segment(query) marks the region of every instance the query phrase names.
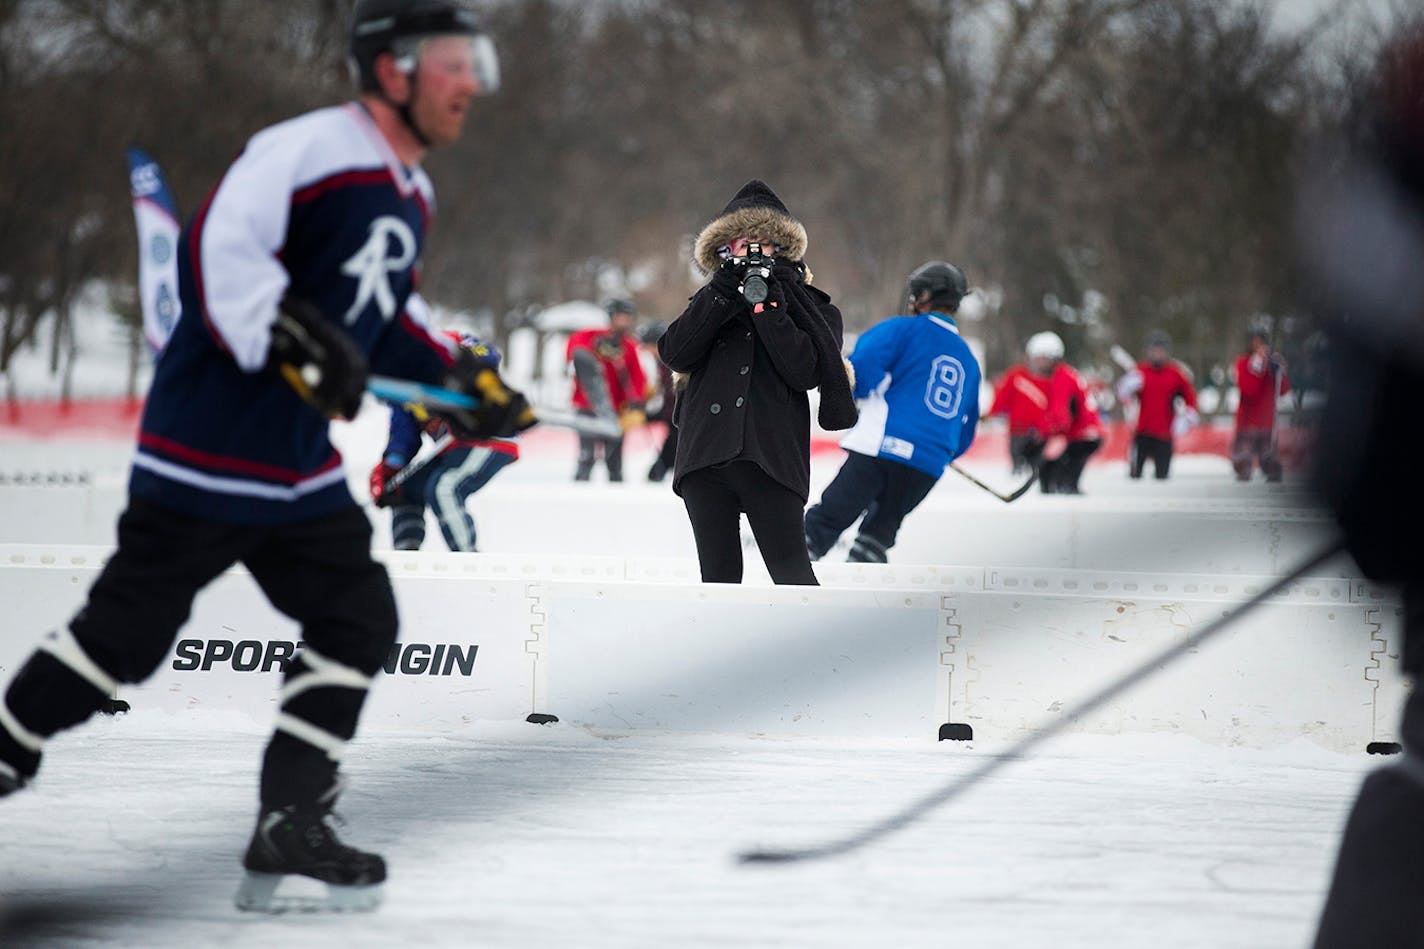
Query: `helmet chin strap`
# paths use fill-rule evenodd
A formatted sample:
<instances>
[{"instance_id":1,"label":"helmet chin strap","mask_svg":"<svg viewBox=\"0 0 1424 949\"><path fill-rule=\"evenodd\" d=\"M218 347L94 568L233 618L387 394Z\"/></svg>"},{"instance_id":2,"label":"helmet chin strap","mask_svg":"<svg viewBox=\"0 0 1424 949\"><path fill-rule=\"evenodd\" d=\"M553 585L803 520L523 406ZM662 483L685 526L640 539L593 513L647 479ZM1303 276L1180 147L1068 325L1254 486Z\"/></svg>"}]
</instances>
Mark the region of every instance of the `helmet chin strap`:
<instances>
[{"instance_id":1,"label":"helmet chin strap","mask_svg":"<svg viewBox=\"0 0 1424 949\"><path fill-rule=\"evenodd\" d=\"M430 148L432 144L416 123L410 109L409 103L397 107L398 114L410 131L423 148Z\"/></svg>"},{"instance_id":2,"label":"helmet chin strap","mask_svg":"<svg viewBox=\"0 0 1424 949\"><path fill-rule=\"evenodd\" d=\"M380 94L382 99L393 108L422 148L429 149L433 144L418 126L411 110L417 91L417 81L416 72L413 68L408 74L409 80L409 93L405 103L397 103L384 93L383 89Z\"/></svg>"}]
</instances>

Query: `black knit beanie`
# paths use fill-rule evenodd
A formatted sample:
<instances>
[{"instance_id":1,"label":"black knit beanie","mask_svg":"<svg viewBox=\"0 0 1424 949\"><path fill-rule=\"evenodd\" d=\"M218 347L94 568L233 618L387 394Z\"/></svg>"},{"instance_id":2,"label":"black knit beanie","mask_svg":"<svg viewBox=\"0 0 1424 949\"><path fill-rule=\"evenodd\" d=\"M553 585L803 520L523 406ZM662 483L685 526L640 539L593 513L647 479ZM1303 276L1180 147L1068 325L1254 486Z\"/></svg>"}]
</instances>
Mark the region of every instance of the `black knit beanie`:
<instances>
[{"instance_id":1,"label":"black knit beanie","mask_svg":"<svg viewBox=\"0 0 1424 949\"><path fill-rule=\"evenodd\" d=\"M766 183L759 179L751 179L741 188L722 211L722 216L745 208L760 207L769 207L788 217L793 217L785 205Z\"/></svg>"}]
</instances>

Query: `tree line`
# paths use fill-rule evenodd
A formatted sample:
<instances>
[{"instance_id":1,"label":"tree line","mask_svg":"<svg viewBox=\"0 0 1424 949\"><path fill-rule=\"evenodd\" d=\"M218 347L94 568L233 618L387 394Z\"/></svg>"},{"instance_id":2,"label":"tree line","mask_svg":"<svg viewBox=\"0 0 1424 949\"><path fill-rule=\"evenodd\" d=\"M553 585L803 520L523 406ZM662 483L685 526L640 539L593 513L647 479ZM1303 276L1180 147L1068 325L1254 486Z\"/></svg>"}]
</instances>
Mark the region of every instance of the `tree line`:
<instances>
[{"instance_id":1,"label":"tree line","mask_svg":"<svg viewBox=\"0 0 1424 949\"><path fill-rule=\"evenodd\" d=\"M905 275L925 259L952 260L980 290L972 332L984 340L991 372L1014 360L1028 334L1051 327L1067 340L1070 361L1102 364L1114 342L1136 353L1149 330L1164 329L1199 376L1230 361L1255 313L1289 321L1298 309L1290 238L1294 179L1307 145L1345 119L1391 23L1343 22L1332 12L1287 28L1270 0L721 0L493 0L476 3L502 57L503 89L475 104L463 141L428 158L438 203L425 266L425 294L440 305L490 315L499 334L548 304L630 294L650 318L672 319L699 282L690 265L691 239L749 177L765 178L809 230L809 265L857 330L900 311ZM45 321L56 321L52 367L61 373L74 347L69 315L77 293L101 280L117 314L136 326L136 247L123 158L126 145L143 144L163 165L185 214L193 211L250 134L276 120L352 95L345 62L347 0L0 0L0 374Z\"/></svg>"}]
</instances>

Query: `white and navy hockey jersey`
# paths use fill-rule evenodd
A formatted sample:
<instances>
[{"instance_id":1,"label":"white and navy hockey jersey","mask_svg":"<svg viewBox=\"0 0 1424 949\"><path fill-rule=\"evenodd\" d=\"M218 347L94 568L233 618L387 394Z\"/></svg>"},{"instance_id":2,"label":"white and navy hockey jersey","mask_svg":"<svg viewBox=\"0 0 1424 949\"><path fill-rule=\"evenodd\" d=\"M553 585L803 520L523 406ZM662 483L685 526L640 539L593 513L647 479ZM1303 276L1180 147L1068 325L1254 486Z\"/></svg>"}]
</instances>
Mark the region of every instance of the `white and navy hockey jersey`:
<instances>
[{"instance_id":1,"label":"white and navy hockey jersey","mask_svg":"<svg viewBox=\"0 0 1424 949\"><path fill-rule=\"evenodd\" d=\"M361 106L350 104L312 112L266 129L253 137L181 234L178 263L182 314L159 360L144 409L130 483L131 495L198 517L234 523L280 523L319 517L352 504L340 456L328 439L328 422L264 364L279 300L288 291L312 303L353 337L375 372L437 384L453 359L454 343L431 330L428 314L416 291L423 241L434 200L429 180L420 168L404 168Z\"/></svg>"},{"instance_id":2,"label":"white and navy hockey jersey","mask_svg":"<svg viewBox=\"0 0 1424 949\"><path fill-rule=\"evenodd\" d=\"M885 319L860 336L849 358L855 370L855 397L861 401L859 422L839 443L847 450L897 461L939 477L947 465L971 446L977 426L981 369L950 316L938 313Z\"/></svg>"}]
</instances>

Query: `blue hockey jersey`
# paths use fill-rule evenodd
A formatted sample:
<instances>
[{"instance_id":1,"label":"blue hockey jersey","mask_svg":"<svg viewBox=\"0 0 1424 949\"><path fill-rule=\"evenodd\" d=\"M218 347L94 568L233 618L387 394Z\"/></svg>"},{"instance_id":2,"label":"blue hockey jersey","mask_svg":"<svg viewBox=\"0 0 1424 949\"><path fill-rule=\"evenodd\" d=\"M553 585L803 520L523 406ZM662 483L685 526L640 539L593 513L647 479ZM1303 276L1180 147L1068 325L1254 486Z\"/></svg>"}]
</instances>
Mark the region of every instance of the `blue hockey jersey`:
<instances>
[{"instance_id":1,"label":"blue hockey jersey","mask_svg":"<svg viewBox=\"0 0 1424 949\"><path fill-rule=\"evenodd\" d=\"M978 397L982 371L951 317L936 313L886 319L860 336L849 358L855 370L855 397L860 400L860 417L855 427L842 439L841 446L849 451L892 459L939 477L946 466L968 448L974 437L979 416Z\"/></svg>"},{"instance_id":2,"label":"blue hockey jersey","mask_svg":"<svg viewBox=\"0 0 1424 949\"><path fill-rule=\"evenodd\" d=\"M328 438L328 421L302 401L278 375L263 368L279 300L288 291L312 303L353 337L375 372L438 384L454 357L454 343L431 329L428 311L415 291L424 237L433 202L431 184L422 169L403 167L365 111L355 103L312 112L266 129L253 137L182 232L178 261L182 314L157 364L144 410L130 481L131 495L193 516L232 523L282 523L318 517L353 504L340 457Z\"/></svg>"}]
</instances>

